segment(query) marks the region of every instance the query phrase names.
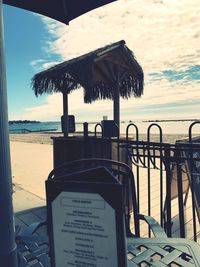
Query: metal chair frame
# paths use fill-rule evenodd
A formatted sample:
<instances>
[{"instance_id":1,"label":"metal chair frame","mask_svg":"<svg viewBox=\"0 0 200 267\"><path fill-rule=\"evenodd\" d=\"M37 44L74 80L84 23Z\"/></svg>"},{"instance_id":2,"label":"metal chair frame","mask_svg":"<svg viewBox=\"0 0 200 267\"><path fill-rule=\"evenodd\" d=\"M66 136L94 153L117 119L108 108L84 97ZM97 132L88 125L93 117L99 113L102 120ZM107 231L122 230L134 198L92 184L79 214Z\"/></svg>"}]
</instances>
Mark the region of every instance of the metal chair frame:
<instances>
[{"instance_id":1,"label":"metal chair frame","mask_svg":"<svg viewBox=\"0 0 200 267\"><path fill-rule=\"evenodd\" d=\"M72 174L84 171L86 169L105 166L121 182L124 187L124 201L126 207L127 204L129 213L132 207L134 209L135 231L134 239L130 229L130 215L124 207L124 211L126 219L127 235L127 254L128 266L175 266L194 266L198 266L199 258L198 254L199 248L198 244L184 239L180 239L168 238L161 227L153 218L144 215L138 214L137 204L135 192L135 185L133 173L129 166L123 163L117 162L112 160L91 158L93 159L86 159L78 160L61 165L50 172L48 179L63 179L66 174ZM18 245L19 265L21 267L26 267L30 266L35 267L42 266L49 267L50 265L49 245L48 236L39 236L34 234L38 228L47 222L39 222L32 225L21 234L16 236L16 241ZM139 219L147 220L156 238L138 238L139 234ZM131 198L132 202L130 207L129 194L131 192L132 196Z\"/></svg>"},{"instance_id":2,"label":"metal chair frame","mask_svg":"<svg viewBox=\"0 0 200 267\"><path fill-rule=\"evenodd\" d=\"M96 158L88 158L86 159L82 159L69 162L59 166L50 172L49 177L48 175L48 180L53 179L60 180L64 175L82 171L96 167L104 166L119 180L123 187L124 197L124 213L125 217L126 233L127 237L135 236L140 237L139 221L142 220L146 221L149 225L150 228L156 237L167 237L164 231L156 221L150 216L144 215L138 213L138 208L134 177L133 173L131 169L127 164L120 162L108 159ZM131 231L131 217L130 215L133 210L134 226L135 231L134 234ZM131 198L129 197L131 192Z\"/></svg>"}]
</instances>

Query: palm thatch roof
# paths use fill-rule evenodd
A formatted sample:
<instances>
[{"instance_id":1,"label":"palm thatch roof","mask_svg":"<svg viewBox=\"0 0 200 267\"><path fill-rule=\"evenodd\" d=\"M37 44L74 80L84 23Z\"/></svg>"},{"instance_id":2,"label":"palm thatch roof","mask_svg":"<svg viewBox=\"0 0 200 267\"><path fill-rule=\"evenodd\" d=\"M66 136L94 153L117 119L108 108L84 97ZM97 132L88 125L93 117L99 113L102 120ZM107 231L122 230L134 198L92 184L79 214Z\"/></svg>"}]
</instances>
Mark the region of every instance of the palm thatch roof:
<instances>
[{"instance_id":1,"label":"palm thatch roof","mask_svg":"<svg viewBox=\"0 0 200 267\"><path fill-rule=\"evenodd\" d=\"M143 80L144 78L143 71L130 49L125 45L125 41L122 40L89 53L54 66L35 75L32 80L32 87L36 95L37 96L46 93L50 94L54 92L65 92L70 93L78 87L84 87L84 102L87 103L100 99L114 99L114 92L117 86L121 97L128 98L132 96L140 97L143 92Z\"/></svg>"}]
</instances>

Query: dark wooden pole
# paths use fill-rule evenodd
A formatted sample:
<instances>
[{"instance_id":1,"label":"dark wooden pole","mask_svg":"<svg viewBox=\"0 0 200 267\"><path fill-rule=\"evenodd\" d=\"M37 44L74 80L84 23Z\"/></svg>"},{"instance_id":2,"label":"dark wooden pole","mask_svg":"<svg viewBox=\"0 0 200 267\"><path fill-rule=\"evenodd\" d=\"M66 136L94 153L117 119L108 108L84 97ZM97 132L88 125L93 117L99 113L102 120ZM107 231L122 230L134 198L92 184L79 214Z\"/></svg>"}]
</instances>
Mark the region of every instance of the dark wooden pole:
<instances>
[{"instance_id":1,"label":"dark wooden pole","mask_svg":"<svg viewBox=\"0 0 200 267\"><path fill-rule=\"evenodd\" d=\"M68 114L68 93L65 91L61 92L63 93L63 116L61 117L62 127L62 131L64 135L64 137L68 137L69 129Z\"/></svg>"},{"instance_id":2,"label":"dark wooden pole","mask_svg":"<svg viewBox=\"0 0 200 267\"><path fill-rule=\"evenodd\" d=\"M8 120L7 97L6 78L5 59L4 55L3 26L3 21L2 0L0 0L0 266L18 267L17 254L17 248L15 242L13 219L12 191L12 176L11 172L10 149L9 141Z\"/></svg>"},{"instance_id":3,"label":"dark wooden pole","mask_svg":"<svg viewBox=\"0 0 200 267\"><path fill-rule=\"evenodd\" d=\"M120 97L119 84L117 81L116 87L114 91L114 100L113 102L114 106L113 104L114 117L113 115L114 119L114 120L117 126L118 126L119 132L119 136L120 134Z\"/></svg>"}]
</instances>

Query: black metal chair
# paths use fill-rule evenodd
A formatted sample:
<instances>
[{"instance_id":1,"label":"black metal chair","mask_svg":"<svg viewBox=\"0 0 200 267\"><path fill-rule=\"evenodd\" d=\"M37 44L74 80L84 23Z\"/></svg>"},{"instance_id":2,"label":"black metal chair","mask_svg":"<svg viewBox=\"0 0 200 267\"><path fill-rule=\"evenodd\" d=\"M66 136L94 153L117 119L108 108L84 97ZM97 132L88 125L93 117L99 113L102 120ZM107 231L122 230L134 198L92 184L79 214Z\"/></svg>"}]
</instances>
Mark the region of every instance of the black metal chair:
<instances>
[{"instance_id":1,"label":"black metal chair","mask_svg":"<svg viewBox=\"0 0 200 267\"><path fill-rule=\"evenodd\" d=\"M106 168L122 183L124 191L124 210L127 234L127 258L128 266L192 266L199 266L200 259L199 254L200 249L197 243L183 239L168 238L163 230L157 222L153 218L139 214L137 205L134 178L133 174L128 165L108 159L83 159L70 162L56 168L49 174L48 179L61 179L65 176L71 177L70 174L78 173L89 169L103 166ZM26 267L30 266L35 267L41 266L50 267L50 262L48 236L34 235L35 231L46 222L41 222L30 226L29 228L15 238L18 245L19 259L19 267ZM147 221L153 231L156 238L138 238L139 234L139 223L140 219ZM133 212L135 231L133 235L130 229L130 213Z\"/></svg>"},{"instance_id":2,"label":"black metal chair","mask_svg":"<svg viewBox=\"0 0 200 267\"><path fill-rule=\"evenodd\" d=\"M139 237L140 233L139 228L139 221L144 220L148 223L155 236L161 238L166 237L165 233L158 223L152 218L144 215L138 214L138 208L136 199L136 195L134 177L132 171L129 166L124 163L118 162L113 160L98 158L91 158L87 159L83 159L69 162L58 167L52 170L49 175L47 179L54 179L58 180L68 175L85 171L93 168L100 167L104 167L108 169L120 182L123 186L124 204L124 211L126 231L127 238L134 237ZM44 221L36 222L32 224L24 231L16 236L16 241L18 248L19 267L26 267L30 266L35 267L42 266L49 267L50 265L49 244L48 235L37 235L35 234L40 227L48 223ZM132 211L133 213L134 235L131 231L131 215Z\"/></svg>"},{"instance_id":3,"label":"black metal chair","mask_svg":"<svg viewBox=\"0 0 200 267\"><path fill-rule=\"evenodd\" d=\"M119 180L123 187L124 203L124 212L126 229L126 233L127 237L137 236L138 237L140 236L139 221L142 220L146 221L149 225L155 237L167 237L164 231L156 221L152 217L144 215L138 213L138 209L134 177L133 173L131 169L127 164L120 162L108 159L96 158L88 158L86 159L82 159L69 162L59 166L51 171L48 177L48 180L53 179L59 180L60 179L67 174L68 175L75 173L81 172L92 168L104 166ZM133 213L133 223L134 233L132 233L131 228L131 213Z\"/></svg>"}]
</instances>

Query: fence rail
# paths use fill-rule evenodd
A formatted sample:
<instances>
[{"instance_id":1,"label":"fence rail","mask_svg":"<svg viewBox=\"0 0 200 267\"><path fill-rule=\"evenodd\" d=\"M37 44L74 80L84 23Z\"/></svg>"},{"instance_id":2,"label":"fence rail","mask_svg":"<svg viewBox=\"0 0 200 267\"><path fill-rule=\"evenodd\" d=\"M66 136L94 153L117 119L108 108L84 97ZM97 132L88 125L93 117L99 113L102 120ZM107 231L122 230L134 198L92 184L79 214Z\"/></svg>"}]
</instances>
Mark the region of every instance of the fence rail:
<instances>
[{"instance_id":1,"label":"fence rail","mask_svg":"<svg viewBox=\"0 0 200 267\"><path fill-rule=\"evenodd\" d=\"M184 140L178 140L173 144L163 142L163 134L162 129L159 125L154 123L149 126L147 130L147 136L146 141L139 141L139 130L136 124L132 123L127 126L125 138L111 138L112 142L117 144L118 148L118 161L122 160L120 152L120 148L126 151L128 156L126 160L129 165L131 164L135 177L137 193L137 199L140 209L144 214L144 210L148 215L156 216L160 223L165 229L168 236L174 236L186 237L197 241L200 230L199 224L200 220L200 137L193 136L193 127L200 126L200 121L196 121L190 125L188 132L188 138ZM157 129L158 133L158 142L152 142L152 129ZM148 229L147 229L148 236L152 235Z\"/></svg>"}]
</instances>

